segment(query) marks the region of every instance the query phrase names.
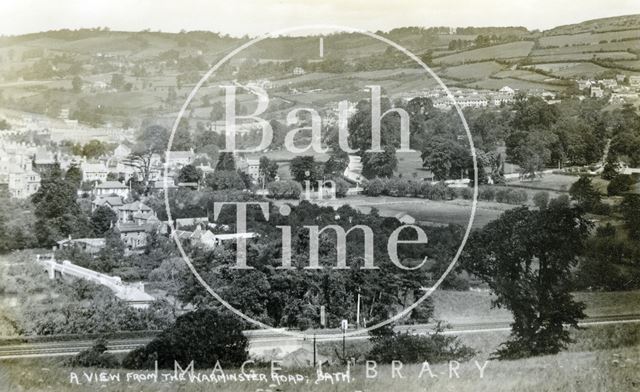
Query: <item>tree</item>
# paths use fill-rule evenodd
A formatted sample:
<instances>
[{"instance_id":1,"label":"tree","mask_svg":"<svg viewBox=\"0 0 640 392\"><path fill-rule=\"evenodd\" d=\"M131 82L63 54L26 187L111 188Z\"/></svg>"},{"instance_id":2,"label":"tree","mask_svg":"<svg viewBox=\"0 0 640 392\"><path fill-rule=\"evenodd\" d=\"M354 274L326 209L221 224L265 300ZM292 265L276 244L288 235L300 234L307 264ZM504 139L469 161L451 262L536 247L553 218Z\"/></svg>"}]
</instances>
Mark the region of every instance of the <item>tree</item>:
<instances>
[{"instance_id":1,"label":"tree","mask_svg":"<svg viewBox=\"0 0 640 392\"><path fill-rule=\"evenodd\" d=\"M395 148L391 146L385 146L383 152L367 152L362 155L362 174L365 178L384 177L391 177L397 167L397 163L398 163L395 152Z\"/></svg>"},{"instance_id":2,"label":"tree","mask_svg":"<svg viewBox=\"0 0 640 392\"><path fill-rule=\"evenodd\" d=\"M82 182L83 174L79 166L75 165L71 165L65 174L65 180L72 184L73 184L76 189L79 189Z\"/></svg>"},{"instance_id":3,"label":"tree","mask_svg":"<svg viewBox=\"0 0 640 392\"><path fill-rule=\"evenodd\" d=\"M132 167L136 169L142 178L142 182L145 190L149 188L149 179L151 172L151 165L154 154L161 154L167 149L168 143L169 133L166 128L156 125L152 125L142 129L137 136L137 140L130 155L124 163L124 164Z\"/></svg>"},{"instance_id":4,"label":"tree","mask_svg":"<svg viewBox=\"0 0 640 392\"><path fill-rule=\"evenodd\" d=\"M270 196L276 199L298 199L302 191L302 187L298 182L289 180L282 180L284 181L273 182L269 183L267 187Z\"/></svg>"},{"instance_id":5,"label":"tree","mask_svg":"<svg viewBox=\"0 0 640 392\"><path fill-rule=\"evenodd\" d=\"M105 247L101 249L96 260L97 262L94 266L96 270L108 273L113 269L121 265L124 257L125 250L125 246L121 238L120 232L115 226L106 231L105 236Z\"/></svg>"},{"instance_id":6,"label":"tree","mask_svg":"<svg viewBox=\"0 0 640 392\"><path fill-rule=\"evenodd\" d=\"M636 194L626 194L621 204L620 208L622 212L624 221L629 234L629 237L634 240L640 240L640 195Z\"/></svg>"},{"instance_id":7,"label":"tree","mask_svg":"<svg viewBox=\"0 0 640 392\"><path fill-rule=\"evenodd\" d=\"M78 93L82 91L83 81L80 77L76 75L76 76L73 77L72 82L72 89L74 93Z\"/></svg>"},{"instance_id":8,"label":"tree","mask_svg":"<svg viewBox=\"0 0 640 392\"><path fill-rule=\"evenodd\" d=\"M290 173L294 180L300 183L304 184L304 181L309 180L312 186L316 186L316 182L319 177L317 171L317 167L313 156L297 156L290 161Z\"/></svg>"},{"instance_id":9,"label":"tree","mask_svg":"<svg viewBox=\"0 0 640 392\"><path fill-rule=\"evenodd\" d=\"M248 339L243 333L244 324L235 316L223 311L206 308L187 313L177 318L175 324L163 332L146 346L130 352L123 361L123 367L131 369L152 369L155 365L153 361L157 360L158 367L164 369L173 369L176 362L185 367L194 360L194 367L199 369L212 368L219 362L224 367L238 367L248 358Z\"/></svg>"},{"instance_id":10,"label":"tree","mask_svg":"<svg viewBox=\"0 0 640 392\"><path fill-rule=\"evenodd\" d=\"M217 165L216 166L216 171L236 171L235 158L233 152L220 152Z\"/></svg>"},{"instance_id":11,"label":"tree","mask_svg":"<svg viewBox=\"0 0 640 392\"><path fill-rule=\"evenodd\" d=\"M104 143L98 140L90 140L87 144L83 145L82 149L82 153L85 157L90 158L96 158L106 154L108 150L108 146Z\"/></svg>"},{"instance_id":12,"label":"tree","mask_svg":"<svg viewBox=\"0 0 640 392\"><path fill-rule=\"evenodd\" d=\"M601 197L598 191L593 186L591 178L582 175L579 180L572 184L569 190L569 193L572 199L577 202L579 206L590 212L596 210L601 203Z\"/></svg>"},{"instance_id":13,"label":"tree","mask_svg":"<svg viewBox=\"0 0 640 392\"><path fill-rule=\"evenodd\" d=\"M48 246L53 244L57 241L70 235L85 237L90 230L87 218L82 211L76 201L77 191L74 184L62 178L59 168L54 168L49 174L42 179L40 187L36 193L32 195L32 201L35 206L36 225L35 230L37 239L42 246Z\"/></svg>"},{"instance_id":14,"label":"tree","mask_svg":"<svg viewBox=\"0 0 640 392\"><path fill-rule=\"evenodd\" d=\"M609 196L618 196L629 191L635 183L634 178L630 175L619 174L614 177L610 182L607 187L607 192Z\"/></svg>"},{"instance_id":15,"label":"tree","mask_svg":"<svg viewBox=\"0 0 640 392\"><path fill-rule=\"evenodd\" d=\"M497 220L490 223L481 231L473 233L463 259L463 267L486 282L496 297L495 304L500 307L505 307L513 313L511 337L497 353L500 358L516 358L534 355L556 354L571 341L569 332L564 328L565 324L576 327L579 319L584 318L584 304L575 302L571 294L573 288L572 271L582 253L592 225L578 209L568 207L563 203L551 203L546 210L536 211L523 207L507 211Z\"/></svg>"},{"instance_id":16,"label":"tree","mask_svg":"<svg viewBox=\"0 0 640 392\"><path fill-rule=\"evenodd\" d=\"M278 165L276 162L272 161L265 156L261 156L259 163L259 172L261 177L265 183L269 183L275 179L278 173Z\"/></svg>"},{"instance_id":17,"label":"tree","mask_svg":"<svg viewBox=\"0 0 640 392\"><path fill-rule=\"evenodd\" d=\"M216 170L215 172L207 175L205 179L206 183L208 187L215 191L222 190L241 190L245 189L245 183L242 178L237 171L233 170Z\"/></svg>"},{"instance_id":18,"label":"tree","mask_svg":"<svg viewBox=\"0 0 640 392\"><path fill-rule=\"evenodd\" d=\"M103 236L117 221L117 214L110 208L106 206L98 206L93 212L90 219L91 226L92 226L94 235L99 236Z\"/></svg>"},{"instance_id":19,"label":"tree","mask_svg":"<svg viewBox=\"0 0 640 392\"><path fill-rule=\"evenodd\" d=\"M198 183L202 178L202 171L198 169L192 165L186 165L182 167L178 176L178 181L181 183Z\"/></svg>"},{"instance_id":20,"label":"tree","mask_svg":"<svg viewBox=\"0 0 640 392\"><path fill-rule=\"evenodd\" d=\"M537 192L533 197L533 200L534 204L538 209L543 210L547 208L549 202L550 196L548 192L544 191L539 191L541 192Z\"/></svg>"},{"instance_id":21,"label":"tree","mask_svg":"<svg viewBox=\"0 0 640 392\"><path fill-rule=\"evenodd\" d=\"M450 138L441 136L435 136L427 141L423 147L422 156L423 166L431 171L437 180L462 179L464 172L470 165L470 154L469 150L456 141Z\"/></svg>"}]
</instances>

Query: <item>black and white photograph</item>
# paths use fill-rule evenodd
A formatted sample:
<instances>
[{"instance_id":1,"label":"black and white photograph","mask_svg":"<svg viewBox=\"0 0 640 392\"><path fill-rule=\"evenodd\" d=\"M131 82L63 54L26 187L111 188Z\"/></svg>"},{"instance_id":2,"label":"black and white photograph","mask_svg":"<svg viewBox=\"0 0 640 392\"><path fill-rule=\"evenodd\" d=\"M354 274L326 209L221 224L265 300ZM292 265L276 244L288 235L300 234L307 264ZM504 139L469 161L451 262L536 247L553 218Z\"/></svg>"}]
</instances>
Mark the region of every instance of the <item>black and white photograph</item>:
<instances>
[{"instance_id":1,"label":"black and white photograph","mask_svg":"<svg viewBox=\"0 0 640 392\"><path fill-rule=\"evenodd\" d=\"M0 392L206 392L545 392L640 392L640 1L628 0L562 2L554 0L323 0L58 0L6 0L0 14Z\"/></svg>"}]
</instances>

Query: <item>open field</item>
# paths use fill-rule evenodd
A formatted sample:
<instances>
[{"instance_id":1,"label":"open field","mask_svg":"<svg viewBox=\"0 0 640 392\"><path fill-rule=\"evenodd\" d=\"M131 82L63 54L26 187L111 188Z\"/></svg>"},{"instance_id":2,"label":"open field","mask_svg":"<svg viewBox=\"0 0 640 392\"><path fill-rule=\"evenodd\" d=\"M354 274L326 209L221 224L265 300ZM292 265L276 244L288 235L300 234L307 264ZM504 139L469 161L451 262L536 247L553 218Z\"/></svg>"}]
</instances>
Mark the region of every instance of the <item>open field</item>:
<instances>
[{"instance_id":1,"label":"open field","mask_svg":"<svg viewBox=\"0 0 640 392\"><path fill-rule=\"evenodd\" d=\"M441 75L458 80L478 80L487 78L503 69L503 66L493 61L487 61L489 62L484 62L468 64L445 68Z\"/></svg>"},{"instance_id":2,"label":"open field","mask_svg":"<svg viewBox=\"0 0 640 392\"><path fill-rule=\"evenodd\" d=\"M559 174L544 174L542 178L529 181L523 181L519 180L515 181L509 181L507 185L515 187L522 186L522 187L546 190L551 190L560 192L564 192L568 191L571 185L579 179L579 177Z\"/></svg>"},{"instance_id":3,"label":"open field","mask_svg":"<svg viewBox=\"0 0 640 392\"><path fill-rule=\"evenodd\" d=\"M504 59L524 57L528 56L534 45L534 41L518 41L520 42L515 42L498 45L482 48L470 50L437 58L432 61L437 64L459 64L467 62L475 62L484 60L499 59Z\"/></svg>"},{"instance_id":4,"label":"open field","mask_svg":"<svg viewBox=\"0 0 640 392\"><path fill-rule=\"evenodd\" d=\"M436 290L432 295L435 312L434 317L453 323L467 323L511 320L511 314L508 310L491 307L492 294L488 291L458 291ZM574 293L575 300L586 303L586 308L585 312L588 317L603 316L640 314L640 291L629 291L627 292L578 292Z\"/></svg>"},{"instance_id":5,"label":"open field","mask_svg":"<svg viewBox=\"0 0 640 392\"><path fill-rule=\"evenodd\" d=\"M581 45L597 44L603 41L609 41L615 39L617 40L625 38L637 38L640 34L640 30L628 29L630 30L600 33L587 33L575 34L559 35L542 37L538 40L541 47L550 46Z\"/></svg>"}]
</instances>

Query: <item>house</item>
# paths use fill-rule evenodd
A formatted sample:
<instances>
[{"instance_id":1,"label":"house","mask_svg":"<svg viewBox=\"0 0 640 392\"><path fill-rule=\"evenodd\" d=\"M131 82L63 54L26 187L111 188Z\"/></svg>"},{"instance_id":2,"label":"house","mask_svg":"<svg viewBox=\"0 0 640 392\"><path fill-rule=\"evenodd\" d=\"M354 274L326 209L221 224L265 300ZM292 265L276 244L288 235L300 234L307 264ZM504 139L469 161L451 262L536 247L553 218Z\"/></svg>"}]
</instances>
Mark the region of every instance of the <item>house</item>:
<instances>
[{"instance_id":1,"label":"house","mask_svg":"<svg viewBox=\"0 0 640 392\"><path fill-rule=\"evenodd\" d=\"M238 162L238 168L252 178L253 181L258 181L260 175L259 166L260 164L258 159L245 159L247 160L242 160Z\"/></svg>"},{"instance_id":2,"label":"house","mask_svg":"<svg viewBox=\"0 0 640 392\"><path fill-rule=\"evenodd\" d=\"M577 81L576 81L578 85L578 89L580 90L584 90L592 86L593 82L589 80L579 80Z\"/></svg>"},{"instance_id":3,"label":"house","mask_svg":"<svg viewBox=\"0 0 640 392\"><path fill-rule=\"evenodd\" d=\"M188 165L192 163L195 157L195 154L192 148L188 151L173 151L167 152L165 156L167 165L172 168L181 167Z\"/></svg>"},{"instance_id":4,"label":"house","mask_svg":"<svg viewBox=\"0 0 640 392\"><path fill-rule=\"evenodd\" d=\"M106 165L102 162L98 163L91 163L83 162L81 165L82 176L82 180L86 182L97 181L106 183L109 171Z\"/></svg>"},{"instance_id":5,"label":"house","mask_svg":"<svg viewBox=\"0 0 640 392\"><path fill-rule=\"evenodd\" d=\"M116 181L106 181L94 186L93 193L94 196L106 196L115 195L120 196L125 199L129 197L129 188L125 185L120 182Z\"/></svg>"},{"instance_id":6,"label":"house","mask_svg":"<svg viewBox=\"0 0 640 392\"><path fill-rule=\"evenodd\" d=\"M203 216L205 217L183 218L175 219L175 227L176 229L180 229L186 227L193 227L201 224L208 225L209 221L209 217Z\"/></svg>"},{"instance_id":7,"label":"house","mask_svg":"<svg viewBox=\"0 0 640 392\"><path fill-rule=\"evenodd\" d=\"M614 79L602 79L604 80L599 80L600 85L601 84L603 88L612 89L616 87L617 87L618 84L616 80Z\"/></svg>"},{"instance_id":8,"label":"house","mask_svg":"<svg viewBox=\"0 0 640 392\"><path fill-rule=\"evenodd\" d=\"M591 86L590 93L590 97L595 98L602 98L603 96L603 89L599 87L595 86Z\"/></svg>"},{"instance_id":9,"label":"house","mask_svg":"<svg viewBox=\"0 0 640 392\"><path fill-rule=\"evenodd\" d=\"M512 95L515 94L515 90L512 88L508 86L504 86L498 90L500 92L498 93L508 94Z\"/></svg>"},{"instance_id":10,"label":"house","mask_svg":"<svg viewBox=\"0 0 640 392\"><path fill-rule=\"evenodd\" d=\"M633 88L640 89L640 75L629 76L629 85Z\"/></svg>"},{"instance_id":11,"label":"house","mask_svg":"<svg viewBox=\"0 0 640 392\"><path fill-rule=\"evenodd\" d=\"M79 247L86 252L90 254L95 254L105 247L106 242L105 238L80 238L74 239L70 238L58 241L57 242L59 249L75 246Z\"/></svg>"},{"instance_id":12,"label":"house","mask_svg":"<svg viewBox=\"0 0 640 392\"><path fill-rule=\"evenodd\" d=\"M116 213L118 208L124 205L123 201L121 196L100 196L95 198L92 202L92 212L100 206L105 206L111 208Z\"/></svg>"},{"instance_id":13,"label":"house","mask_svg":"<svg viewBox=\"0 0 640 392\"><path fill-rule=\"evenodd\" d=\"M39 174L30 169L24 170L18 167L6 173L0 174L0 183L6 184L6 187L11 197L23 199L27 198L36 193L40 186L41 178Z\"/></svg>"},{"instance_id":14,"label":"house","mask_svg":"<svg viewBox=\"0 0 640 392\"><path fill-rule=\"evenodd\" d=\"M209 250L214 248L217 244L216 240L216 236L210 231L202 228L199 224L194 231L176 230L175 229L174 234L178 240L189 245Z\"/></svg>"},{"instance_id":15,"label":"house","mask_svg":"<svg viewBox=\"0 0 640 392\"><path fill-rule=\"evenodd\" d=\"M145 216L149 216L149 214L153 214L153 210L140 201L134 201L136 202L129 203L119 206L116 210L118 217L118 222L123 223L129 223L136 222L136 215L140 219Z\"/></svg>"},{"instance_id":16,"label":"house","mask_svg":"<svg viewBox=\"0 0 640 392\"><path fill-rule=\"evenodd\" d=\"M146 246L149 232L154 231L156 227L150 224L139 224L134 222L130 223L122 223L118 220L116 226L120 233L121 239L127 248L130 250L138 249Z\"/></svg>"},{"instance_id":17,"label":"house","mask_svg":"<svg viewBox=\"0 0 640 392\"><path fill-rule=\"evenodd\" d=\"M53 168L57 163L57 162L53 153L43 148L38 148L35 154L33 162L33 168L40 173L47 171Z\"/></svg>"},{"instance_id":18,"label":"house","mask_svg":"<svg viewBox=\"0 0 640 392\"><path fill-rule=\"evenodd\" d=\"M616 77L616 81L619 83L623 83L625 80L626 79L626 75L622 74L617 74Z\"/></svg>"},{"instance_id":19,"label":"house","mask_svg":"<svg viewBox=\"0 0 640 392\"><path fill-rule=\"evenodd\" d=\"M120 144L114 149L113 156L114 158L119 159L125 158L129 156L133 150L124 144Z\"/></svg>"},{"instance_id":20,"label":"house","mask_svg":"<svg viewBox=\"0 0 640 392\"><path fill-rule=\"evenodd\" d=\"M306 73L304 69L301 67L298 66L293 69L293 75L300 76L300 75L304 75Z\"/></svg>"}]
</instances>

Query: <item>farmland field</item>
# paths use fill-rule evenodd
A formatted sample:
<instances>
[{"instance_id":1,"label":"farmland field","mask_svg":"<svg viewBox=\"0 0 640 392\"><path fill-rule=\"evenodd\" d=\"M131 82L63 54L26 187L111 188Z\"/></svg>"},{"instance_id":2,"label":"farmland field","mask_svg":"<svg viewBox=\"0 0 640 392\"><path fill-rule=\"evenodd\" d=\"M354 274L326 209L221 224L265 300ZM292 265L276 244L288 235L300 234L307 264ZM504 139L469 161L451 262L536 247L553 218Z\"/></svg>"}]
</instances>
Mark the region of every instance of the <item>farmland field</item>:
<instances>
[{"instance_id":1,"label":"farmland field","mask_svg":"<svg viewBox=\"0 0 640 392\"><path fill-rule=\"evenodd\" d=\"M579 63L565 62L557 62L553 63L545 63L537 64L533 67L545 71L550 72L559 77L579 77L591 75L596 73L600 73L608 69L598 65L586 62Z\"/></svg>"},{"instance_id":2,"label":"farmland field","mask_svg":"<svg viewBox=\"0 0 640 392\"><path fill-rule=\"evenodd\" d=\"M640 34L640 30L626 30L624 31L620 31L601 33L587 33L568 35L561 35L541 37L539 43L541 47L550 46L578 45L581 44L597 44L603 40L607 40L627 38L637 38Z\"/></svg>"},{"instance_id":3,"label":"farmland field","mask_svg":"<svg viewBox=\"0 0 640 392\"><path fill-rule=\"evenodd\" d=\"M484 79L501 70L503 66L493 61L489 61L487 62L475 63L445 68L441 75L443 75L450 78L460 80L479 80Z\"/></svg>"},{"instance_id":4,"label":"farmland field","mask_svg":"<svg viewBox=\"0 0 640 392\"><path fill-rule=\"evenodd\" d=\"M484 80L468 83L467 86L475 88L496 90L506 86L516 89L542 89L552 91L560 91L564 89L563 86L544 83L522 80L511 78L504 78L500 79L496 78L492 78Z\"/></svg>"},{"instance_id":5,"label":"farmland field","mask_svg":"<svg viewBox=\"0 0 640 392\"><path fill-rule=\"evenodd\" d=\"M475 62L484 60L516 58L528 56L535 43L531 41L518 41L520 42L515 42L466 51L455 54L437 58L432 61L437 64L458 64L466 62Z\"/></svg>"},{"instance_id":6,"label":"farmland field","mask_svg":"<svg viewBox=\"0 0 640 392\"><path fill-rule=\"evenodd\" d=\"M536 62L559 62L582 61L595 59L604 60L632 60L637 59L636 55L623 51L617 52L606 52L568 53L564 54L562 53L549 55L530 57L531 61Z\"/></svg>"}]
</instances>

